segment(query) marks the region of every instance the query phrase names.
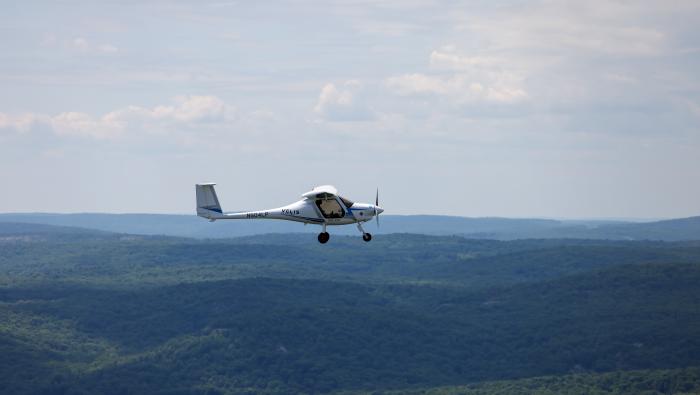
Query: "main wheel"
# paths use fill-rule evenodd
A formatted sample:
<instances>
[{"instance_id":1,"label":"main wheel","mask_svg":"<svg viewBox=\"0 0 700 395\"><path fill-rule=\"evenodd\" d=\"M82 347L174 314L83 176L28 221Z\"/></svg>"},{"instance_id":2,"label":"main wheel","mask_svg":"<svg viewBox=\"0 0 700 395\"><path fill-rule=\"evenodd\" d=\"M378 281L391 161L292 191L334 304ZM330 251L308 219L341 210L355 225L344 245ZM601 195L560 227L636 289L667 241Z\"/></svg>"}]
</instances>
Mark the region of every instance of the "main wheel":
<instances>
[{"instance_id":1,"label":"main wheel","mask_svg":"<svg viewBox=\"0 0 700 395\"><path fill-rule=\"evenodd\" d=\"M371 241L372 237L373 236L369 233L364 233L363 236L362 235L364 241L367 242Z\"/></svg>"},{"instance_id":2,"label":"main wheel","mask_svg":"<svg viewBox=\"0 0 700 395\"><path fill-rule=\"evenodd\" d=\"M318 241L322 244L324 244L329 241L330 236L328 232L320 232L318 236Z\"/></svg>"}]
</instances>

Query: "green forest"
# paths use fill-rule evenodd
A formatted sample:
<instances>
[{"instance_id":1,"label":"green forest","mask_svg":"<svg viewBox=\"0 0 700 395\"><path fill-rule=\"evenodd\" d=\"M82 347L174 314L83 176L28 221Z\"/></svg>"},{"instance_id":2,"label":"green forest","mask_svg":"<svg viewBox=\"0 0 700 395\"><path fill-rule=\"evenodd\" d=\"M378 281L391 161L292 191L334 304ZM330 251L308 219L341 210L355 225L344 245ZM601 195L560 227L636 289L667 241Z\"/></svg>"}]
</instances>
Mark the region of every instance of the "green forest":
<instances>
[{"instance_id":1,"label":"green forest","mask_svg":"<svg viewBox=\"0 0 700 395\"><path fill-rule=\"evenodd\" d=\"M307 234L278 234L230 239L202 240L157 236L141 236L35 224L0 223L0 394L286 394L290 393L395 394L636 394L700 393L700 241L630 241L534 239L505 241L408 234L380 235L369 244L356 237L337 236L323 247Z\"/></svg>"}]
</instances>

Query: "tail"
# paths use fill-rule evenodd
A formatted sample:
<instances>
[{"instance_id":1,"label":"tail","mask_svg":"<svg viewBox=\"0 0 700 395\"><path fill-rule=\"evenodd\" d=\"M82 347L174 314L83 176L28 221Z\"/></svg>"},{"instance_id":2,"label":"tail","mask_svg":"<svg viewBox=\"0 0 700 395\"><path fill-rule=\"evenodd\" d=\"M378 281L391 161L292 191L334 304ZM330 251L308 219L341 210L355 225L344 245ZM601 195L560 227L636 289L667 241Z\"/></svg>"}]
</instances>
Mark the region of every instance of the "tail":
<instances>
[{"instance_id":1,"label":"tail","mask_svg":"<svg viewBox=\"0 0 700 395\"><path fill-rule=\"evenodd\" d=\"M223 217L221 207L214 187L215 183L207 183L205 184L196 184L197 215L214 221L216 219Z\"/></svg>"}]
</instances>

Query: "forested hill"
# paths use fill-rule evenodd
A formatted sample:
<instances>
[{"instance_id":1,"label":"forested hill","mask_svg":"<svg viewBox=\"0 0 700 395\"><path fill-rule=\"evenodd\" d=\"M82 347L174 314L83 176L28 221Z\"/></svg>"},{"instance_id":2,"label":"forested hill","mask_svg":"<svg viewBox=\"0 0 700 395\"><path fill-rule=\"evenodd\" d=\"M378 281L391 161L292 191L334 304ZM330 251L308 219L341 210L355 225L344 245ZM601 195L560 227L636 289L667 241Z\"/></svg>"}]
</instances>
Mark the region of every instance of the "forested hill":
<instances>
[{"instance_id":1,"label":"forested hill","mask_svg":"<svg viewBox=\"0 0 700 395\"><path fill-rule=\"evenodd\" d=\"M408 234L380 235L369 244L354 236L338 236L322 246L309 234L270 235L211 240L120 234L45 225L0 223L0 368L0 392L15 394L206 394L373 393L380 391L441 394L546 393L664 394L700 391L700 256L700 241L513 240L505 241Z\"/></svg>"},{"instance_id":2,"label":"forested hill","mask_svg":"<svg viewBox=\"0 0 700 395\"><path fill-rule=\"evenodd\" d=\"M159 236L145 236L99 232L83 229L32 224L0 223L0 258L5 265L2 274L10 276L13 283L42 280L61 281L78 281L137 285L143 283L175 283L197 279L220 279L250 277L315 278L341 281L451 284L476 288L530 281L538 281L620 264L649 263L700 263L700 241L670 242L554 239L518 240L505 241L471 239L455 236L438 236L407 234L379 235L368 244L355 236L334 236L328 244L320 245L312 234L277 234L227 239L202 240Z\"/></svg>"},{"instance_id":3,"label":"forested hill","mask_svg":"<svg viewBox=\"0 0 700 395\"><path fill-rule=\"evenodd\" d=\"M409 233L436 235L459 235L471 238L507 240L529 238L566 238L632 240L691 240L700 239L700 217L696 217L641 223L636 222L493 218L473 218L446 216L414 215L406 216L381 215L381 227L377 228L374 224L367 224L367 230L374 234ZM257 220L253 221L219 221L211 223L194 215L137 214L34 214L0 214L0 222L18 222L80 227L121 233L176 236L200 238L226 238L271 233L318 233L319 227L284 221ZM357 229L351 226L331 227L331 234L356 235Z\"/></svg>"}]
</instances>

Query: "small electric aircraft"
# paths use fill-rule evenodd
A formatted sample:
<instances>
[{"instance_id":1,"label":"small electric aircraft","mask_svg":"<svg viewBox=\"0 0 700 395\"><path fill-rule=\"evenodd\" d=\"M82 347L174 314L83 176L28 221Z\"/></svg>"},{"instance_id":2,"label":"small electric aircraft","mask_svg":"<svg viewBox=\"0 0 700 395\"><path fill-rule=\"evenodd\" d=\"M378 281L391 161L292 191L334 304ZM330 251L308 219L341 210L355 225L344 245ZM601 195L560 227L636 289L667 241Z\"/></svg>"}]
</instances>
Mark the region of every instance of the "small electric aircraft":
<instances>
[{"instance_id":1,"label":"small electric aircraft","mask_svg":"<svg viewBox=\"0 0 700 395\"><path fill-rule=\"evenodd\" d=\"M259 211L224 213L223 212L214 188L214 183L196 184L197 215L213 221L223 219L273 219L294 221L306 224L315 224L322 225L323 229L318 236L318 241L323 244L329 241L330 236L326 229L327 225L337 225L356 224L362 235L364 241L369 242L373 237L363 229L362 223L371 220L374 216L379 226L379 216L384 210L378 205L378 189L374 204L356 203L340 196L336 188L330 185L325 185L316 187L302 195L303 199L283 207Z\"/></svg>"}]
</instances>

